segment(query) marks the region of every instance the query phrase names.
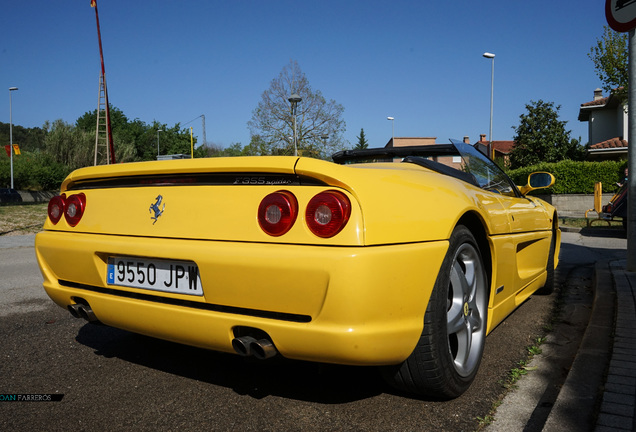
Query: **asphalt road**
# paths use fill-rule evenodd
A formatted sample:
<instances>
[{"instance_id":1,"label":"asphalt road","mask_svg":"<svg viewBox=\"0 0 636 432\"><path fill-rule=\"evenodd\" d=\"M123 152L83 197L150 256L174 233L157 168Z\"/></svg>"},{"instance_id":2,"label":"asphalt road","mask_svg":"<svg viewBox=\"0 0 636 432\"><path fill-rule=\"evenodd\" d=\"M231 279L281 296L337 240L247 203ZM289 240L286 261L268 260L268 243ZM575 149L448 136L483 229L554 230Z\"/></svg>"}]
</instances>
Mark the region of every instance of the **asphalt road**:
<instances>
[{"instance_id":1,"label":"asphalt road","mask_svg":"<svg viewBox=\"0 0 636 432\"><path fill-rule=\"evenodd\" d=\"M0 402L0 430L7 430L201 430L437 430L469 431L479 428L479 418L484 418L506 390L502 384L511 368L515 367L548 321L555 296L534 296L488 336L482 365L475 382L468 392L456 400L445 402L417 399L395 392L384 384L376 368L348 367L285 360L279 357L263 362L162 341L103 326L92 325L75 318L49 300L40 286L41 278L34 256L32 236L0 237L0 394L64 394L62 402ZM573 243L561 257L564 268L576 251L593 259L608 251L577 243L578 235L564 235L564 241Z\"/></svg>"}]
</instances>

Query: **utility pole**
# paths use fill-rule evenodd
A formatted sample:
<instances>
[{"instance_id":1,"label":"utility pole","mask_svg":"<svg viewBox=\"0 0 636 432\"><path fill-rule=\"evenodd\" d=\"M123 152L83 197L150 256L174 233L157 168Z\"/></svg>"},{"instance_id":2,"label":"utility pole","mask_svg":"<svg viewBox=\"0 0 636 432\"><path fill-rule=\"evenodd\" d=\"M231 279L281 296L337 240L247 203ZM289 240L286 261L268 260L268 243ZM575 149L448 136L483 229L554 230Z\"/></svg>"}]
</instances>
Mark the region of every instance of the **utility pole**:
<instances>
[{"instance_id":1,"label":"utility pole","mask_svg":"<svg viewBox=\"0 0 636 432\"><path fill-rule=\"evenodd\" d=\"M619 0L605 0L605 13L608 23L612 29L618 32L628 32L628 78L629 82L628 101L628 144L628 168L627 219L627 251L626 270L630 272L636 272L636 29L636 9L629 5L633 3Z\"/></svg>"},{"instance_id":2,"label":"utility pole","mask_svg":"<svg viewBox=\"0 0 636 432\"><path fill-rule=\"evenodd\" d=\"M202 118L202 144L205 145L207 144L206 131L205 119L205 115L203 113L202 115L198 116L191 120L183 124L183 126L185 126L191 123L199 118Z\"/></svg>"},{"instance_id":3,"label":"utility pole","mask_svg":"<svg viewBox=\"0 0 636 432\"><path fill-rule=\"evenodd\" d=\"M205 115L203 114L201 115L202 121L202 131L203 145L206 146L207 144L206 134Z\"/></svg>"}]
</instances>

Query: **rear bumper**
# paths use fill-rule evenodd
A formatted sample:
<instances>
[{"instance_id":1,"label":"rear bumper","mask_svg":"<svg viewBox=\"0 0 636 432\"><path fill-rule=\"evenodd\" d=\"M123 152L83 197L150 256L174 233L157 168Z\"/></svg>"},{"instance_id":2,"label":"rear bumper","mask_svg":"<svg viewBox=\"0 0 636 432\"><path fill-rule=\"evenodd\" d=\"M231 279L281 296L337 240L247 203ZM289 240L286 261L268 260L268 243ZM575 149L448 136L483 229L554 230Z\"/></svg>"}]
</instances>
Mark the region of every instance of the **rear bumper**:
<instances>
[{"instance_id":1,"label":"rear bumper","mask_svg":"<svg viewBox=\"0 0 636 432\"><path fill-rule=\"evenodd\" d=\"M49 231L36 235L36 253L44 279L44 287L48 295L64 309L79 297L87 301L100 321L111 326L167 340L225 352L233 352L231 341L236 327L252 327L266 332L282 355L289 358L332 363L366 365L394 364L404 360L411 353L421 334L424 312L448 245L446 241L367 247L309 246L112 236ZM201 297L106 285L106 260L113 255L135 256L156 259L191 260L198 265L204 293Z\"/></svg>"}]
</instances>

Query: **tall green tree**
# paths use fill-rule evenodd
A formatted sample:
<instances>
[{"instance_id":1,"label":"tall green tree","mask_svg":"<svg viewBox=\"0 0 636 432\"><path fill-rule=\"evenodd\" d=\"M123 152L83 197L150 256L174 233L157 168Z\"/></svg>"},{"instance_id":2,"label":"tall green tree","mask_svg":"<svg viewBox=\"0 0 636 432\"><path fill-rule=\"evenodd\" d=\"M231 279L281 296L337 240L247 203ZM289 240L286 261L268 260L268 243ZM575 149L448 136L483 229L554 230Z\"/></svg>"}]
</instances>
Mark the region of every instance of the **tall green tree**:
<instances>
[{"instance_id":1,"label":"tall green tree","mask_svg":"<svg viewBox=\"0 0 636 432\"><path fill-rule=\"evenodd\" d=\"M510 155L510 168L514 169L535 164L541 162L557 162L565 159L576 160L582 160L584 153L584 148L580 146L579 141L570 137L571 131L565 129L567 122L559 120L560 105L555 107L553 102L546 102L539 100L526 105L527 113L520 115L520 122L518 126L513 128L517 134L513 137L515 144Z\"/></svg>"},{"instance_id":2,"label":"tall green tree","mask_svg":"<svg viewBox=\"0 0 636 432\"><path fill-rule=\"evenodd\" d=\"M111 105L110 110L113 138L117 162L155 160L158 154L190 154L191 150L190 132L188 128L181 128L179 122L171 127L155 120L150 125L138 119L130 121L122 111ZM76 120L76 128L93 134L93 150L97 115L97 109L86 113ZM202 157L205 150L195 151L195 156Z\"/></svg>"},{"instance_id":3,"label":"tall green tree","mask_svg":"<svg viewBox=\"0 0 636 432\"><path fill-rule=\"evenodd\" d=\"M615 93L623 98L627 97L628 86L629 82L628 63L628 54L627 33L622 33L616 32L607 26L604 26L604 32L602 37L598 38L596 44L592 47L588 56L594 64L595 70L603 85L603 89L609 93Z\"/></svg>"},{"instance_id":4,"label":"tall green tree","mask_svg":"<svg viewBox=\"0 0 636 432\"><path fill-rule=\"evenodd\" d=\"M282 70L278 77L272 80L269 88L264 91L248 125L252 136L258 135L266 147L266 154L292 155L294 151L294 123L289 99L292 94L298 94L303 100L297 105L296 125L299 154L326 159L334 152L345 148L346 142L342 136L346 128L343 118L344 107L333 100L327 101L319 90L312 89L306 76L295 61L291 61ZM327 135L329 140L324 139Z\"/></svg>"},{"instance_id":5,"label":"tall green tree","mask_svg":"<svg viewBox=\"0 0 636 432\"><path fill-rule=\"evenodd\" d=\"M123 129L130 123L128 119L121 109L109 104L109 109L112 130ZM75 125L79 129L87 131L96 131L97 109L92 111L86 112L76 120Z\"/></svg>"},{"instance_id":6,"label":"tall green tree","mask_svg":"<svg viewBox=\"0 0 636 432\"><path fill-rule=\"evenodd\" d=\"M368 148L368 142L365 135L364 130L362 127L361 130L360 135L356 138L358 138L358 141L354 149L358 150L360 149L364 149Z\"/></svg>"}]
</instances>

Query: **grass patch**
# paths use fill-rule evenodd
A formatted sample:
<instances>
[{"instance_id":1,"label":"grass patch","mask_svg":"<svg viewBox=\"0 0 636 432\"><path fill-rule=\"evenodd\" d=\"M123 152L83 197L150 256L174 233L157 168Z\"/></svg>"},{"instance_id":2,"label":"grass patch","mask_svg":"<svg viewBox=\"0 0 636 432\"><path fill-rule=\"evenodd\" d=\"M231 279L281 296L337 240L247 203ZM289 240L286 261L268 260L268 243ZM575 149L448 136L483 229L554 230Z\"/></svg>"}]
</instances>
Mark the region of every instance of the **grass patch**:
<instances>
[{"instance_id":1,"label":"grass patch","mask_svg":"<svg viewBox=\"0 0 636 432\"><path fill-rule=\"evenodd\" d=\"M579 218L559 217L559 225L561 226L577 228L600 228L623 229L623 223L621 218L617 218L613 220L609 221L592 217L588 218Z\"/></svg>"},{"instance_id":2,"label":"grass patch","mask_svg":"<svg viewBox=\"0 0 636 432\"><path fill-rule=\"evenodd\" d=\"M39 203L37 204L32 204L12 205L0 206L0 236L7 235L14 235L33 234L41 231L43 224L47 217L47 213L48 203Z\"/></svg>"}]
</instances>

